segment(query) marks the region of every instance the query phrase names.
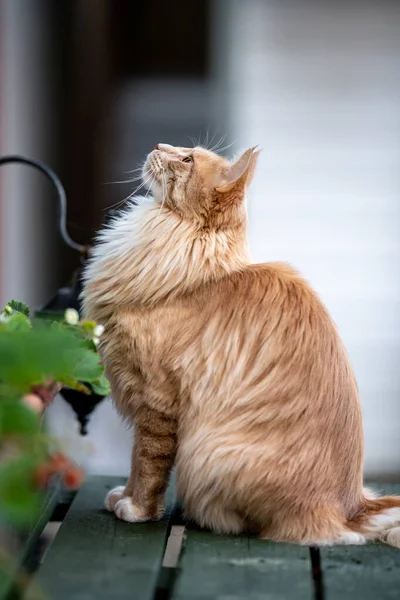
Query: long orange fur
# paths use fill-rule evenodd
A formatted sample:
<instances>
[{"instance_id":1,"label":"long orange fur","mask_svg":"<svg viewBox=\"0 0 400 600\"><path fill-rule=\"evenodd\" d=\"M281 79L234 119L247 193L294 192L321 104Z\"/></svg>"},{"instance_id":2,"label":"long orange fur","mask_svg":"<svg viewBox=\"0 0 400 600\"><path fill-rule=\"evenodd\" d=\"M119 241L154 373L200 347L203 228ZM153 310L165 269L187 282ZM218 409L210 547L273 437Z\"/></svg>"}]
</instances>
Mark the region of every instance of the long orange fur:
<instances>
[{"instance_id":1,"label":"long orange fur","mask_svg":"<svg viewBox=\"0 0 400 600\"><path fill-rule=\"evenodd\" d=\"M359 543L378 538L400 547L400 497L375 498L363 486L363 441L362 420L356 380L340 337L324 305L298 273L286 264L252 264L247 245L246 193L256 166L258 151L253 148L231 162L203 148L177 148L161 143L148 157L143 172L151 181L152 197L140 200L100 234L85 276L84 315L106 326L100 349L111 385L113 401L122 416L136 427L131 473L126 486L109 492L105 506L123 520L134 522L158 518L163 512L164 494L173 463L177 464L178 491L188 517L218 532L252 532L264 538L307 544Z\"/></svg>"}]
</instances>

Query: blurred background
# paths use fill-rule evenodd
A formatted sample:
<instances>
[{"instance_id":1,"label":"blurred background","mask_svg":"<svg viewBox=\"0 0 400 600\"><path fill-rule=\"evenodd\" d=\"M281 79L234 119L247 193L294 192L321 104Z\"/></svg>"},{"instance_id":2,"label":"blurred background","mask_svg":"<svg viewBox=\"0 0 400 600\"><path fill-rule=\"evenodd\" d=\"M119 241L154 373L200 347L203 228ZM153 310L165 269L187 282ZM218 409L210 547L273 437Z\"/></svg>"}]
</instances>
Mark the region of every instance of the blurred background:
<instances>
[{"instance_id":1,"label":"blurred background","mask_svg":"<svg viewBox=\"0 0 400 600\"><path fill-rule=\"evenodd\" d=\"M257 143L264 148L250 196L250 241L255 261L284 260L298 267L328 305L347 346L358 379L364 415L367 475L400 479L400 75L400 3L396 0L198 0L165 2L161 0L0 0L0 155L19 153L45 161L60 175L68 193L68 229L77 242L88 243L105 218L108 209L131 194L135 185L129 181L133 170L158 141L188 146L190 136L213 143L232 144L227 154ZM37 307L46 303L69 278L81 258L59 241L56 223L57 207L53 190L43 176L21 165L0 168L0 305L15 297ZM67 451L92 472L125 474L129 464L131 435L120 422L108 399L100 404L91 417L88 436L80 437L73 412L60 396L46 415L50 429L61 437Z\"/></svg>"}]
</instances>

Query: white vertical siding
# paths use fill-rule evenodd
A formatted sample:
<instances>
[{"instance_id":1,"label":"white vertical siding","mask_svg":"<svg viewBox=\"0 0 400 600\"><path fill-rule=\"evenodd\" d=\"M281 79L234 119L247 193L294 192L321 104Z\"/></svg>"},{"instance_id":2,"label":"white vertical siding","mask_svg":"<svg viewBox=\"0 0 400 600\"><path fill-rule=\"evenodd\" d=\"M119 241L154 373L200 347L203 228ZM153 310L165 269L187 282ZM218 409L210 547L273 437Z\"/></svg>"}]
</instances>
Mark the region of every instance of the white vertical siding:
<instances>
[{"instance_id":1,"label":"white vertical siding","mask_svg":"<svg viewBox=\"0 0 400 600\"><path fill-rule=\"evenodd\" d=\"M372 474L400 473L399 451L400 447L400 78L400 4L386 0L379 3L349 1L345 3L312 2L303 0L235 0L224 5L233 11L228 22L230 51L226 53L226 102L231 136L241 147L259 143L264 149L249 201L251 244L255 260L287 260L300 269L326 302L343 336L357 374L363 407L366 438L366 471Z\"/></svg>"}]
</instances>

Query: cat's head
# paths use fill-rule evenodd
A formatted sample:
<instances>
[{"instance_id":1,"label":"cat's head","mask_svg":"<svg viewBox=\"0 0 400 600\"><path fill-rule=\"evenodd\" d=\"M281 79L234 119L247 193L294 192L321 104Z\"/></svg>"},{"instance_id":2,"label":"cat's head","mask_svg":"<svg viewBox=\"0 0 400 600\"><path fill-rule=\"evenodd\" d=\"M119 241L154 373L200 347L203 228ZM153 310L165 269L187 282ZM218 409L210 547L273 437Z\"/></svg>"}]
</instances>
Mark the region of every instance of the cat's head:
<instances>
[{"instance_id":1,"label":"cat's head","mask_svg":"<svg viewBox=\"0 0 400 600\"><path fill-rule=\"evenodd\" d=\"M189 148L177 147L166 144L158 144L148 156L143 169L143 177L148 180L155 200L168 209L178 213L184 218L194 220L202 226L210 227L215 226L220 227L242 216L246 191L252 180L259 152L256 148L250 148L234 161L230 161L202 147Z\"/></svg>"}]
</instances>

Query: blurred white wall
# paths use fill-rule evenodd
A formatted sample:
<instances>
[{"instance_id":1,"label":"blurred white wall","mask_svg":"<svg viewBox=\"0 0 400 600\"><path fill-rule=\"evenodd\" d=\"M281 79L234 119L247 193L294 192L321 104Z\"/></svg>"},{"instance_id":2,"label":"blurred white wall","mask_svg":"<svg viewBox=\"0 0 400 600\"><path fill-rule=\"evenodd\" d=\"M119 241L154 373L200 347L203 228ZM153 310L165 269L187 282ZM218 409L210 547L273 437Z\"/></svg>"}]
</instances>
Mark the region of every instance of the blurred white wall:
<instances>
[{"instance_id":1,"label":"blurred white wall","mask_svg":"<svg viewBox=\"0 0 400 600\"><path fill-rule=\"evenodd\" d=\"M366 474L400 474L400 136L400 4L394 1L333 2L302 0L229 0L220 2L220 9L227 18L229 51L222 49L225 59L225 101L231 137L239 147L259 144L264 148L250 198L250 231L253 254L257 261L286 260L299 268L325 301L343 336L358 378L364 415L366 442Z\"/></svg>"}]
</instances>

